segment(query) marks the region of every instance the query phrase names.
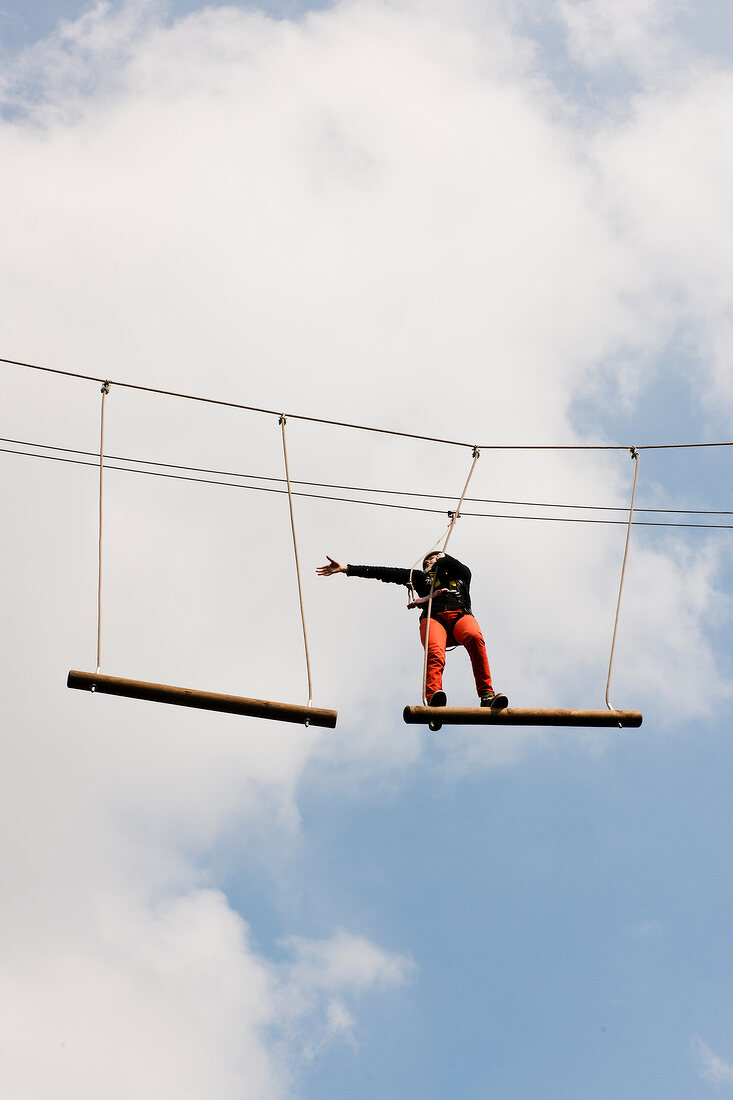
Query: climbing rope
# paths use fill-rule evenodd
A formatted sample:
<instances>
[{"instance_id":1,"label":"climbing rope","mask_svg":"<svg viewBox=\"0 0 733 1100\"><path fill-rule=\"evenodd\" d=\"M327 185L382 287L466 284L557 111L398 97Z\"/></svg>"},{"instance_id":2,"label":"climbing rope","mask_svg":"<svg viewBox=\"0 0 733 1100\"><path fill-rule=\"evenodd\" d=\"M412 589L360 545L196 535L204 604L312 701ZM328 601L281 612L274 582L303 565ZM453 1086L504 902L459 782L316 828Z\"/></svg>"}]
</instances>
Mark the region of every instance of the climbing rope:
<instances>
[{"instance_id":1,"label":"climbing rope","mask_svg":"<svg viewBox=\"0 0 733 1100\"><path fill-rule=\"evenodd\" d=\"M295 524L294 519L293 502L289 472L285 429L286 417L282 414L278 420L281 427L284 462L288 496L290 518L298 589L306 665L308 684L308 707L312 705L312 683L307 634L302 589ZM308 719L304 724L309 725Z\"/></svg>"},{"instance_id":2,"label":"climbing rope","mask_svg":"<svg viewBox=\"0 0 733 1100\"><path fill-rule=\"evenodd\" d=\"M445 554L448 543L451 537L456 520L460 517L460 511L464 501L473 472L480 455L480 451L478 447L473 447L473 461L456 510L451 519L445 539L442 550Z\"/></svg>"},{"instance_id":3,"label":"climbing rope","mask_svg":"<svg viewBox=\"0 0 733 1100\"><path fill-rule=\"evenodd\" d=\"M609 692L613 661L624 580L625 571L629 547L639 466L639 453L636 447L630 447L630 454L635 463L635 467L630 507L620 581L609 662L605 696L606 707L610 710L615 710L609 700Z\"/></svg>"},{"instance_id":4,"label":"climbing rope","mask_svg":"<svg viewBox=\"0 0 733 1100\"><path fill-rule=\"evenodd\" d=\"M101 663L101 616L102 594L102 557L103 535L103 484L104 462L104 430L105 402L110 390L110 383L106 380L101 388L100 433L99 468L99 514L98 527L99 531L98 546L98 581L97 604L97 657L96 672L100 673Z\"/></svg>"},{"instance_id":5,"label":"climbing rope","mask_svg":"<svg viewBox=\"0 0 733 1100\"><path fill-rule=\"evenodd\" d=\"M473 452L473 460L455 512L449 513L450 519L441 551L445 553L456 522L460 516L460 512L477 462L480 456L480 449L474 445ZM437 568L433 574L428 600L425 636L422 684L422 696L424 705L427 705L426 683L427 677L428 649L430 624L431 620L433 594L437 574ZM412 572L411 568L410 577L410 588L411 586Z\"/></svg>"}]
</instances>

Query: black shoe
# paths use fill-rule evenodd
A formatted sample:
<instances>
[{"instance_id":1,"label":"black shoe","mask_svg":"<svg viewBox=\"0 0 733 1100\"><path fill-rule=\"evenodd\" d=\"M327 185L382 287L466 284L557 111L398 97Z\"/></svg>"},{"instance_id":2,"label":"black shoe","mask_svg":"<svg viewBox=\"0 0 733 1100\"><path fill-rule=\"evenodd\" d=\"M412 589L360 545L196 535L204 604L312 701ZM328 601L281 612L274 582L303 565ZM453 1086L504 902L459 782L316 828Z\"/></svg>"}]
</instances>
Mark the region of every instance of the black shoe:
<instances>
[{"instance_id":1,"label":"black shoe","mask_svg":"<svg viewBox=\"0 0 733 1100\"><path fill-rule=\"evenodd\" d=\"M493 709L504 709L508 707L508 699L506 695L492 691L480 695L480 707L489 707Z\"/></svg>"},{"instance_id":2,"label":"black shoe","mask_svg":"<svg viewBox=\"0 0 733 1100\"><path fill-rule=\"evenodd\" d=\"M444 691L440 690L433 693L427 700L427 705L433 707L445 707L447 703L447 697ZM437 732L442 729L442 724L439 720L431 719L429 722L429 728L431 732Z\"/></svg>"}]
</instances>

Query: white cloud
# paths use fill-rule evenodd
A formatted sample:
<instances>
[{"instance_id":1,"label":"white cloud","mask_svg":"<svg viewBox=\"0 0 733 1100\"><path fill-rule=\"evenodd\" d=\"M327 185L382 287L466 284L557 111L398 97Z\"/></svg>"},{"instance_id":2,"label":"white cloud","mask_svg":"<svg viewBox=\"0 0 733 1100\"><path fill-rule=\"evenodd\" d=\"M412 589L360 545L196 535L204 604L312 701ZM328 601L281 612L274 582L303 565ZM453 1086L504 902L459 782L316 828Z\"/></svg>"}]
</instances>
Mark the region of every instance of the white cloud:
<instances>
[{"instance_id":1,"label":"white cloud","mask_svg":"<svg viewBox=\"0 0 733 1100\"><path fill-rule=\"evenodd\" d=\"M416 967L412 960L404 956L385 952L364 938L341 930L327 940L316 941L292 936L284 945L293 957L293 961L282 964L282 998L279 1014L281 1024L288 1020L294 1042L302 1042L302 1055L310 1061L331 1043L340 1039L356 1049L356 1020L345 1003L345 997L359 997L371 990L385 991L403 986L415 976ZM302 1019L312 1022L308 1032L302 1037Z\"/></svg>"},{"instance_id":2,"label":"white cloud","mask_svg":"<svg viewBox=\"0 0 733 1100\"><path fill-rule=\"evenodd\" d=\"M14 113L20 111L48 124L58 124L62 117L71 118L74 112L71 101L78 103L93 91L100 92L114 85L116 76L144 34L150 32L160 16L163 5L154 0L132 0L119 4L98 0L75 19L60 19L54 33L14 54L6 57L0 84L0 102Z\"/></svg>"},{"instance_id":3,"label":"white cloud","mask_svg":"<svg viewBox=\"0 0 733 1100\"><path fill-rule=\"evenodd\" d=\"M684 0L560 0L558 11L567 28L569 49L572 55L590 68L607 67L620 63L624 64L646 76L670 68L679 53L681 44L674 39L671 28L674 18L685 6Z\"/></svg>"},{"instance_id":4,"label":"white cloud","mask_svg":"<svg viewBox=\"0 0 733 1100\"><path fill-rule=\"evenodd\" d=\"M3 1047L2 1074L6 1091L21 1100L48 1095L65 1098L94 1095L103 1080L106 1097L202 1095L238 1098L244 1087L251 1100L268 1100L288 1094L291 1071L301 1057L314 1058L327 1044L341 1040L354 1047L355 1020L344 1000L351 995L401 985L411 970L406 960L382 953L366 940L341 934L325 942L298 941L293 947L299 958L295 964L274 964L258 956L251 946L246 925L218 891L198 890L147 905L125 893L101 900L93 934L86 928L76 943L64 936L55 951L45 942L38 951L3 958L2 1030L14 1040Z\"/></svg>"},{"instance_id":5,"label":"white cloud","mask_svg":"<svg viewBox=\"0 0 733 1100\"><path fill-rule=\"evenodd\" d=\"M182 1096L188 1091L226 1097L238 1095L245 1079L253 1098L281 1097L285 1081L282 1067L274 1065L264 1031L272 1022L272 978L266 966L251 953L242 921L228 909L223 898L214 892L197 891L150 906L134 901L128 893L105 899L92 931L86 923L79 937L59 935L57 945L37 938L35 951L3 958L3 1001L4 1033L14 1038L4 1049L2 1069L6 1089L20 1099L48 1095L65 1098L94 1095L102 1085L107 1096Z\"/></svg>"},{"instance_id":6,"label":"white cloud","mask_svg":"<svg viewBox=\"0 0 733 1100\"><path fill-rule=\"evenodd\" d=\"M730 200L733 171L733 155L723 137L733 100L732 75L709 66L692 74L684 90L640 98L629 121L598 134L593 143L608 199L647 262L666 316L659 319L669 333L684 323L692 327L698 343L700 359L698 386L711 402L722 401L724 413L730 418L733 400L729 363L733 347L727 302L733 279L731 256Z\"/></svg>"},{"instance_id":7,"label":"white cloud","mask_svg":"<svg viewBox=\"0 0 733 1100\"><path fill-rule=\"evenodd\" d=\"M313 941L293 936L287 941L287 945L295 956L291 980L296 985L311 989L334 990L344 986L353 988L358 991L374 986L386 988L402 984L414 965L404 957L387 955L362 937L340 931L327 941Z\"/></svg>"},{"instance_id":8,"label":"white cloud","mask_svg":"<svg viewBox=\"0 0 733 1100\"><path fill-rule=\"evenodd\" d=\"M0 277L5 353L65 368L262 406L482 442L577 441L572 401L603 375L612 393L642 392L679 318L679 305L716 363L699 388L721 407L727 393L728 194L726 77L708 75L675 96L647 95L627 121L580 132L568 107L530 70L531 54L496 6L348 3L295 24L235 8L202 11L166 27L150 5L100 6L20 58L3 86L11 120L0 126L5 263ZM297 783L313 760L395 776L421 752L422 737L401 727L400 707L418 696L421 663L415 624L395 590L311 574L325 551L353 560L410 563L432 544L446 517L296 503L317 703L340 707L335 735L64 693L64 671L93 657L96 585L95 473L8 458L2 501L18 536L7 541L4 667L16 690L4 717L10 740L2 782L7 893L17 902L3 914L7 989L21 1008L5 1007L15 1095L92 1095L103 1058L118 1069L119 1095L180 1097L185 1078L214 1100L281 1095L288 1070L269 1031L289 1001L297 1050L311 1055L335 1037L356 1043L359 994L395 990L411 975L411 963L345 931L324 942L290 938L291 959L279 968L252 947L245 925L207 881L213 845L226 832L250 853L287 848L298 830ZM106 491L103 668L109 672L287 701L303 699L305 673L284 500L109 474ZM474 567L474 593L498 683L518 702L600 704L623 544L620 532L464 519L451 548ZM714 549L639 546L634 540L613 698L652 708L694 663L696 689L713 707L727 692L709 640L717 609L718 561ZM107 447L113 453L267 474L282 472L277 421L113 390L107 406ZM292 476L459 494L469 455L290 422L288 426ZM628 504L629 458L484 452L471 491L476 497ZM4 434L95 449L99 387L7 373ZM507 762L536 741L481 741L469 734L452 740L450 767ZM452 697L472 697L467 665L459 652L450 663ZM45 1053L26 1076L41 1034ZM125 1053L142 1043L146 1056L136 1063ZM675 711L700 704L692 689Z\"/></svg>"},{"instance_id":9,"label":"white cloud","mask_svg":"<svg viewBox=\"0 0 733 1100\"><path fill-rule=\"evenodd\" d=\"M700 1064L702 1076L714 1085L733 1085L733 1066L716 1054L699 1036L691 1040L691 1047Z\"/></svg>"}]
</instances>

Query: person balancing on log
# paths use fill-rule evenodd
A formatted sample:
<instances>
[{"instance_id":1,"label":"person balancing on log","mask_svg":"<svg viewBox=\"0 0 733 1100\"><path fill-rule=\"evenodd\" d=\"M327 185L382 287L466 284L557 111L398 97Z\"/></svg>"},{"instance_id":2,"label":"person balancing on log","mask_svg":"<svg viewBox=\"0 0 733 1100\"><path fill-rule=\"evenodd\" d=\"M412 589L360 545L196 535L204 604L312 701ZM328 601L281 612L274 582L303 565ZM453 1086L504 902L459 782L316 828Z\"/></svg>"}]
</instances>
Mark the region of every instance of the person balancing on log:
<instances>
[{"instance_id":1,"label":"person balancing on log","mask_svg":"<svg viewBox=\"0 0 733 1100\"><path fill-rule=\"evenodd\" d=\"M481 706L502 709L508 706L507 696L494 692L484 639L478 623L472 614L470 595L471 570L446 552L432 551L424 558L422 571L393 567L344 565L327 556L328 564L317 567L317 574L326 577L339 573L413 587L418 596L407 604L411 608L421 608L420 637L424 648L428 633L425 694L428 706L445 706L447 701L442 682L447 646L461 645L468 651Z\"/></svg>"}]
</instances>

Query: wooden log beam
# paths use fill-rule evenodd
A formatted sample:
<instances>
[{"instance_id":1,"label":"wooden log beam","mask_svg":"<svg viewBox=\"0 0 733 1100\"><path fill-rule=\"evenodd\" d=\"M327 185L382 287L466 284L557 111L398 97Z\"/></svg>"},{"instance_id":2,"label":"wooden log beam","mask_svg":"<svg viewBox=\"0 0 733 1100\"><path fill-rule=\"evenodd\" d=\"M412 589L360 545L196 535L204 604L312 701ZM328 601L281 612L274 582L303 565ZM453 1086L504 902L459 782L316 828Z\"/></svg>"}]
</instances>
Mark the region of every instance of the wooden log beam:
<instances>
[{"instance_id":1,"label":"wooden log beam","mask_svg":"<svg viewBox=\"0 0 733 1100\"><path fill-rule=\"evenodd\" d=\"M281 703L202 691L73 670L68 673L67 686L71 688L144 700L285 722L300 723L329 728L336 728L337 712L308 706Z\"/></svg>"},{"instance_id":2,"label":"wooden log beam","mask_svg":"<svg viewBox=\"0 0 733 1100\"><path fill-rule=\"evenodd\" d=\"M638 711L602 710L515 708L496 710L491 708L406 706L403 712L404 721L409 724L426 724L431 721L444 725L494 725L527 726L591 727L629 727L638 728L642 723L642 714Z\"/></svg>"}]
</instances>

